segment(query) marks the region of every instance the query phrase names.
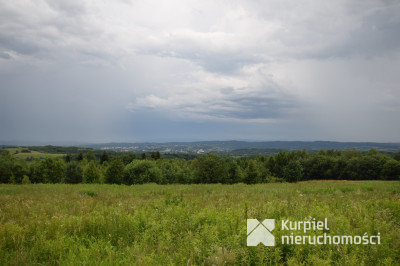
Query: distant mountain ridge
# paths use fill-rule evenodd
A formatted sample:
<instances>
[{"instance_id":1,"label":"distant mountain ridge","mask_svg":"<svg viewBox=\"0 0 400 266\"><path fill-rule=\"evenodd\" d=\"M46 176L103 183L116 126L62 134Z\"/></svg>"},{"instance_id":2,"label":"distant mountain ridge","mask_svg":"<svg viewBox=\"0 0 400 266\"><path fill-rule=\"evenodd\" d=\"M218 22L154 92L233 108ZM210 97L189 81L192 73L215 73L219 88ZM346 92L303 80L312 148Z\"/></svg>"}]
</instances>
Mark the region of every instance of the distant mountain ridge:
<instances>
[{"instance_id":1,"label":"distant mountain ridge","mask_svg":"<svg viewBox=\"0 0 400 266\"><path fill-rule=\"evenodd\" d=\"M265 141L255 142L230 140L232 141L207 141L185 142L175 142L157 143L153 142L143 143L111 143L97 144L81 145L79 146L97 149L120 151L143 152L156 151L172 153L204 153L208 152L227 153L246 153L250 152L251 154L259 152L264 153L272 153L280 151L288 151L304 149L308 151L318 151L322 149L327 150L338 150L355 149L365 151L372 149L389 152L395 152L400 150L400 143L387 143L365 142L346 142L324 141Z\"/></svg>"}]
</instances>

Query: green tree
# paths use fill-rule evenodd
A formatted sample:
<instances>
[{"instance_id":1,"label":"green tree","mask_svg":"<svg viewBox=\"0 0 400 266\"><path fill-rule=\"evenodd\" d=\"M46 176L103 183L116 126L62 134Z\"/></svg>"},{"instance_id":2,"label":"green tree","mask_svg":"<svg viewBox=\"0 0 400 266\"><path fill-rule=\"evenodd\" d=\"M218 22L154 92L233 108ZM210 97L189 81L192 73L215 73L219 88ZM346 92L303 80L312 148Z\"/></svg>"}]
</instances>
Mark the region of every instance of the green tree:
<instances>
[{"instance_id":1,"label":"green tree","mask_svg":"<svg viewBox=\"0 0 400 266\"><path fill-rule=\"evenodd\" d=\"M161 159L161 155L159 151L155 151L157 152L152 152L151 154L151 158L155 160L157 160Z\"/></svg>"},{"instance_id":2,"label":"green tree","mask_svg":"<svg viewBox=\"0 0 400 266\"><path fill-rule=\"evenodd\" d=\"M393 158L398 161L400 161L400 150L396 153L395 154Z\"/></svg>"},{"instance_id":3,"label":"green tree","mask_svg":"<svg viewBox=\"0 0 400 266\"><path fill-rule=\"evenodd\" d=\"M85 155L85 157L89 162L91 161L95 161L96 159L95 154L94 156L93 150L89 150Z\"/></svg>"},{"instance_id":4,"label":"green tree","mask_svg":"<svg viewBox=\"0 0 400 266\"><path fill-rule=\"evenodd\" d=\"M25 161L17 160L17 159L13 157L9 151L5 150L3 150L0 155L0 183L8 183L12 176L12 181L16 183L21 183L21 181L23 177L23 175L27 173L27 166Z\"/></svg>"},{"instance_id":5,"label":"green tree","mask_svg":"<svg viewBox=\"0 0 400 266\"><path fill-rule=\"evenodd\" d=\"M209 153L204 156L202 156L194 160L194 171L195 179L197 183L227 183L229 178L228 165L225 160L218 155Z\"/></svg>"},{"instance_id":6,"label":"green tree","mask_svg":"<svg viewBox=\"0 0 400 266\"><path fill-rule=\"evenodd\" d=\"M348 149L346 150L342 153L343 155L346 159L350 159L356 157L360 157L362 155L361 152L360 152L355 149Z\"/></svg>"},{"instance_id":7,"label":"green tree","mask_svg":"<svg viewBox=\"0 0 400 266\"><path fill-rule=\"evenodd\" d=\"M346 179L346 170L348 162L348 160L344 157L338 157L335 161L335 163L332 174L335 180L336 179Z\"/></svg>"},{"instance_id":8,"label":"green tree","mask_svg":"<svg viewBox=\"0 0 400 266\"><path fill-rule=\"evenodd\" d=\"M253 160L250 160L245 172L245 180L244 178L245 183L250 184L254 184L263 182L263 173L262 169L255 159L251 159Z\"/></svg>"},{"instance_id":9,"label":"green tree","mask_svg":"<svg viewBox=\"0 0 400 266\"><path fill-rule=\"evenodd\" d=\"M358 157L354 157L349 160L345 171L345 175L350 179L357 180L362 180L379 179L381 176L383 167L387 160L388 159L380 154L376 155L366 155Z\"/></svg>"},{"instance_id":10,"label":"green tree","mask_svg":"<svg viewBox=\"0 0 400 266\"><path fill-rule=\"evenodd\" d=\"M48 157L41 160L37 163L34 165L33 176L32 178L36 184L36 182L53 183L58 183L62 181L64 177L64 169L65 165L62 159L58 158L52 158Z\"/></svg>"},{"instance_id":11,"label":"green tree","mask_svg":"<svg viewBox=\"0 0 400 266\"><path fill-rule=\"evenodd\" d=\"M99 170L94 161L90 161L87 165L83 171L83 182L86 183L100 183L100 182L102 175L101 171Z\"/></svg>"},{"instance_id":12,"label":"green tree","mask_svg":"<svg viewBox=\"0 0 400 266\"><path fill-rule=\"evenodd\" d=\"M108 167L106 171L105 178L105 182L109 184L122 184L123 182L124 174L124 170L125 166L122 160L120 159L115 159L110 162Z\"/></svg>"},{"instance_id":13,"label":"green tree","mask_svg":"<svg viewBox=\"0 0 400 266\"><path fill-rule=\"evenodd\" d=\"M24 175L28 173L27 168L28 168L25 161L20 160L16 160L15 164L14 162L13 170L12 170L15 177L17 183L21 183L22 180Z\"/></svg>"},{"instance_id":14,"label":"green tree","mask_svg":"<svg viewBox=\"0 0 400 266\"><path fill-rule=\"evenodd\" d=\"M66 183L74 184L81 183L83 179L83 170L79 163L76 161L72 161L66 165L66 169L65 180Z\"/></svg>"},{"instance_id":15,"label":"green tree","mask_svg":"<svg viewBox=\"0 0 400 266\"><path fill-rule=\"evenodd\" d=\"M367 155L379 155L379 153L375 148L371 148L367 153Z\"/></svg>"},{"instance_id":16,"label":"green tree","mask_svg":"<svg viewBox=\"0 0 400 266\"><path fill-rule=\"evenodd\" d=\"M0 155L0 183L8 183L10 178L13 174L13 170L15 162L15 158L11 155L9 151L3 149Z\"/></svg>"},{"instance_id":17,"label":"green tree","mask_svg":"<svg viewBox=\"0 0 400 266\"><path fill-rule=\"evenodd\" d=\"M334 178L333 174L335 166L335 158L330 156L324 155L315 155L303 161L304 163L304 179L308 180L313 179L330 179Z\"/></svg>"},{"instance_id":18,"label":"green tree","mask_svg":"<svg viewBox=\"0 0 400 266\"><path fill-rule=\"evenodd\" d=\"M166 184L181 183L177 180L182 179L180 178L181 172L181 168L180 168L178 163L177 163L176 159L166 159L162 160L158 160L157 165L161 171L162 175L162 181L166 183Z\"/></svg>"},{"instance_id":19,"label":"green tree","mask_svg":"<svg viewBox=\"0 0 400 266\"><path fill-rule=\"evenodd\" d=\"M102 164L107 161L109 161L109 157L107 151L104 150L100 158L100 164Z\"/></svg>"},{"instance_id":20,"label":"green tree","mask_svg":"<svg viewBox=\"0 0 400 266\"><path fill-rule=\"evenodd\" d=\"M78 161L82 161L84 158L83 154L84 153L80 152L77 157L76 160Z\"/></svg>"},{"instance_id":21,"label":"green tree","mask_svg":"<svg viewBox=\"0 0 400 266\"><path fill-rule=\"evenodd\" d=\"M126 165L130 163L135 159L137 159L137 158L136 154L135 154L131 152L125 152L123 153L119 156L122 160L124 164L125 165Z\"/></svg>"},{"instance_id":22,"label":"green tree","mask_svg":"<svg viewBox=\"0 0 400 266\"><path fill-rule=\"evenodd\" d=\"M128 185L137 184L149 183L150 182L163 183L160 179L162 175L161 171L156 165L155 161L145 160L134 160L124 168L124 183Z\"/></svg>"},{"instance_id":23,"label":"green tree","mask_svg":"<svg viewBox=\"0 0 400 266\"><path fill-rule=\"evenodd\" d=\"M228 163L229 164L228 166L229 178L228 183L232 184L235 183L243 182L245 177L244 172L239 165L236 160L233 160Z\"/></svg>"},{"instance_id":24,"label":"green tree","mask_svg":"<svg viewBox=\"0 0 400 266\"><path fill-rule=\"evenodd\" d=\"M382 177L387 180L400 180L400 162L393 159L389 159L384 165L382 171Z\"/></svg>"},{"instance_id":25,"label":"green tree","mask_svg":"<svg viewBox=\"0 0 400 266\"><path fill-rule=\"evenodd\" d=\"M271 155L267 158L266 163L266 167L272 174L276 175L275 164L275 156Z\"/></svg>"},{"instance_id":26,"label":"green tree","mask_svg":"<svg viewBox=\"0 0 400 266\"><path fill-rule=\"evenodd\" d=\"M188 184L193 183L193 175L189 164L186 160L182 159L181 160L177 159L163 159L161 160L157 160L156 163L158 167L161 171L161 177L160 182L164 184L174 184L172 183Z\"/></svg>"},{"instance_id":27,"label":"green tree","mask_svg":"<svg viewBox=\"0 0 400 266\"><path fill-rule=\"evenodd\" d=\"M173 160L176 165L177 168L179 169L176 177L174 183L190 184L194 183L194 177L193 173L192 168L187 160L183 159L175 159Z\"/></svg>"},{"instance_id":28,"label":"green tree","mask_svg":"<svg viewBox=\"0 0 400 266\"><path fill-rule=\"evenodd\" d=\"M291 160L283 169L283 178L288 182L296 182L302 179L303 175L303 167L301 163L297 160Z\"/></svg>"},{"instance_id":29,"label":"green tree","mask_svg":"<svg viewBox=\"0 0 400 266\"><path fill-rule=\"evenodd\" d=\"M279 152L274 158L273 163L274 161L274 164L271 170L273 169L273 171L272 173L274 176L281 177L283 176L283 168L288 164L290 160L289 155L285 152Z\"/></svg>"},{"instance_id":30,"label":"green tree","mask_svg":"<svg viewBox=\"0 0 400 266\"><path fill-rule=\"evenodd\" d=\"M308 158L309 156L308 152L304 149L300 150L297 150L295 153L295 157L297 160L304 159Z\"/></svg>"}]
</instances>

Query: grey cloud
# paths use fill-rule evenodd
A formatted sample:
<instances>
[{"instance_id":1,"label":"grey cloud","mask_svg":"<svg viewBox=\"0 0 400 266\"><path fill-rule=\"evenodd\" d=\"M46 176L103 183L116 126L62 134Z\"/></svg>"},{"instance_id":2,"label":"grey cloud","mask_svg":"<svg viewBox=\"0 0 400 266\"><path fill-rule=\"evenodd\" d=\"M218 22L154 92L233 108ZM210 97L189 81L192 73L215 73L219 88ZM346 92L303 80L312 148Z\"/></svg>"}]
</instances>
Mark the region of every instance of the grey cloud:
<instances>
[{"instance_id":1,"label":"grey cloud","mask_svg":"<svg viewBox=\"0 0 400 266\"><path fill-rule=\"evenodd\" d=\"M100 56L98 57L107 56L107 52L98 46L94 47L93 43L99 43L103 30L88 20L86 7L84 1L63 1L49 1L33 4L31 6L27 5L26 9L21 9L21 6L5 5L0 2L0 15L0 48L13 51L19 54L34 56L40 59L45 57L48 60L58 60L67 54L73 54L83 52L89 53L89 49ZM29 10L30 14L25 13Z\"/></svg>"},{"instance_id":2,"label":"grey cloud","mask_svg":"<svg viewBox=\"0 0 400 266\"><path fill-rule=\"evenodd\" d=\"M264 88L250 88L250 87L235 89L228 87L219 89L220 94L214 94L207 97L203 97L200 102L195 98L190 98L190 91L185 94L177 95L171 95L167 98L160 98L154 95L144 98L138 98L135 104L132 104L130 110L136 112L139 110L146 110L163 114L185 114L184 120L199 116L209 120L216 119L228 120L232 119L245 121L246 120L253 120L284 119L290 115L296 108L300 108L301 104L301 100L292 95L282 92L278 85L271 82Z\"/></svg>"},{"instance_id":3,"label":"grey cloud","mask_svg":"<svg viewBox=\"0 0 400 266\"><path fill-rule=\"evenodd\" d=\"M244 95L232 93L228 94L220 101L210 101L208 110L202 113L208 113L209 115L221 118L230 118L243 120L250 119L278 119L285 118L291 111L299 107L299 103L293 96L281 94L282 95L268 95L268 92L259 92L257 93L251 93Z\"/></svg>"},{"instance_id":4,"label":"grey cloud","mask_svg":"<svg viewBox=\"0 0 400 266\"><path fill-rule=\"evenodd\" d=\"M227 74L232 73L236 71L241 69L243 66L252 64L257 63L258 60L255 60L249 57L243 56L241 57L237 55L233 54L207 54L197 58L183 57L183 58L192 60L196 62L200 65L206 70L210 72Z\"/></svg>"},{"instance_id":5,"label":"grey cloud","mask_svg":"<svg viewBox=\"0 0 400 266\"><path fill-rule=\"evenodd\" d=\"M47 5L57 12L65 14L68 16L82 16L86 14L87 13L87 9L85 5L85 2L81 1L73 0L63 1L65 0L46 0Z\"/></svg>"},{"instance_id":6,"label":"grey cloud","mask_svg":"<svg viewBox=\"0 0 400 266\"><path fill-rule=\"evenodd\" d=\"M319 25L316 21L307 22L303 29L306 29L305 36L310 36L310 42L321 43L320 47L315 47L315 49L300 50L296 57L303 59L320 59L325 60L333 57L344 58L352 56L362 56L367 58L375 56L383 56L397 53L400 49L400 17L396 14L400 13L400 4L388 5L380 4L378 0L372 9L372 11L365 15L361 15L356 13L362 13L363 9L357 6L358 10L353 10L348 15L350 18L352 13L355 20L347 28L341 27L327 34L329 31L324 28L324 24Z\"/></svg>"},{"instance_id":7,"label":"grey cloud","mask_svg":"<svg viewBox=\"0 0 400 266\"><path fill-rule=\"evenodd\" d=\"M363 19L362 26L351 34L351 42L353 45L353 51L365 54L366 56L383 55L391 53L400 50L400 17L397 15L400 14L400 4L383 10L379 10Z\"/></svg>"},{"instance_id":8,"label":"grey cloud","mask_svg":"<svg viewBox=\"0 0 400 266\"><path fill-rule=\"evenodd\" d=\"M293 106L288 104L288 103L278 99L265 99L249 98L242 101L235 101L220 103L221 102L214 103L210 109L206 111L201 111L201 113L215 117L220 118L233 119L246 120L269 119L279 119L285 116L284 109L289 108L293 108Z\"/></svg>"},{"instance_id":9,"label":"grey cloud","mask_svg":"<svg viewBox=\"0 0 400 266\"><path fill-rule=\"evenodd\" d=\"M342 41L336 45L325 47L324 49L308 55L311 59L313 57L323 59L334 57L340 57L345 58L351 56L362 56L368 58L376 56L385 56L393 54L400 50L400 19L387 19L390 18L394 18L400 12L400 8L394 8L394 10L382 10L378 11L373 14L363 18L361 26L349 33L349 38Z\"/></svg>"},{"instance_id":10,"label":"grey cloud","mask_svg":"<svg viewBox=\"0 0 400 266\"><path fill-rule=\"evenodd\" d=\"M283 98L279 99L267 97L253 96L255 97L236 97L236 99L231 99L231 102L238 107L236 112L232 113L242 119L263 118L280 118L285 116L287 111L296 107L294 103L288 99Z\"/></svg>"},{"instance_id":11,"label":"grey cloud","mask_svg":"<svg viewBox=\"0 0 400 266\"><path fill-rule=\"evenodd\" d=\"M13 34L4 33L0 33L0 47L6 50L9 50L14 51L20 54L31 55L40 52L43 48L29 41L24 38L20 38L20 37Z\"/></svg>"},{"instance_id":12,"label":"grey cloud","mask_svg":"<svg viewBox=\"0 0 400 266\"><path fill-rule=\"evenodd\" d=\"M140 51L144 54L157 54L163 57L170 57L192 61L201 66L206 70L210 72L216 73L229 74L241 69L244 66L262 62L264 63L268 61L264 58L254 54L252 51L238 50L230 51L207 51L206 47L189 46L182 50L175 48L174 42L169 44L167 49L163 48L162 52L157 50L158 49Z\"/></svg>"},{"instance_id":13,"label":"grey cloud","mask_svg":"<svg viewBox=\"0 0 400 266\"><path fill-rule=\"evenodd\" d=\"M7 59L11 59L12 58L11 55L5 52L0 52L0 58Z\"/></svg>"},{"instance_id":14,"label":"grey cloud","mask_svg":"<svg viewBox=\"0 0 400 266\"><path fill-rule=\"evenodd\" d=\"M251 57L253 56L240 55L232 53L233 54L207 54L202 57L195 60L207 70L207 71L221 73L231 73L236 71L242 68L243 66L253 64L259 61Z\"/></svg>"},{"instance_id":15,"label":"grey cloud","mask_svg":"<svg viewBox=\"0 0 400 266\"><path fill-rule=\"evenodd\" d=\"M395 1L368 0L364 1L253 1L197 1L195 5L186 1L138 1L122 0L116 2L79 0L13 1L0 0L0 125L0 140L17 136L22 139L33 136L37 139L75 138L85 140L119 137L144 139L158 137L166 132L171 136L200 136L230 138L241 135L245 138L265 136L298 139L297 131L303 132L303 138L336 139L335 135L343 134L341 140L358 135L370 140L398 139L398 80L400 36L400 5ZM212 127L219 127L213 134ZM379 128L380 132L368 128Z\"/></svg>"}]
</instances>

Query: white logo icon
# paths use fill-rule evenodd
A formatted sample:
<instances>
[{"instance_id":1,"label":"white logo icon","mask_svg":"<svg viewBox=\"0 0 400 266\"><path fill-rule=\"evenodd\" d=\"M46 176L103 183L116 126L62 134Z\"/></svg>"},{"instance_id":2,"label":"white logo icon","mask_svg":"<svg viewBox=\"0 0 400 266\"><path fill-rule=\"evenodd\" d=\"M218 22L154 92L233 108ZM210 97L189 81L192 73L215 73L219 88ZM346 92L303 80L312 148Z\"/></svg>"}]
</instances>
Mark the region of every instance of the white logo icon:
<instances>
[{"instance_id":1,"label":"white logo icon","mask_svg":"<svg viewBox=\"0 0 400 266\"><path fill-rule=\"evenodd\" d=\"M247 219L247 246L256 246L261 242L266 246L275 246L275 237L273 236L271 232L275 227L275 219L266 219L261 223L256 219Z\"/></svg>"}]
</instances>

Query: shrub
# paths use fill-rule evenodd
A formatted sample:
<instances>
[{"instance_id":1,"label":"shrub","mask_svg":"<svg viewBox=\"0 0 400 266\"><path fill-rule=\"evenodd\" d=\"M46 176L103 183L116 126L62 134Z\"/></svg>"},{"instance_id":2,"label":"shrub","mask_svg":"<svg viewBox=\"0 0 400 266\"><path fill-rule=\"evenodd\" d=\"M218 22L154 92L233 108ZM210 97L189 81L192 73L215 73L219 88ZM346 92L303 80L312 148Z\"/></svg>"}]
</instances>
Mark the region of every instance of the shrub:
<instances>
[{"instance_id":1,"label":"shrub","mask_svg":"<svg viewBox=\"0 0 400 266\"><path fill-rule=\"evenodd\" d=\"M16 180L14 175L12 174L9 180L9 184L16 184Z\"/></svg>"},{"instance_id":2,"label":"shrub","mask_svg":"<svg viewBox=\"0 0 400 266\"><path fill-rule=\"evenodd\" d=\"M160 170L156 165L155 161L145 160L134 160L124 168L124 183L129 185L134 184L140 184L152 182L160 183L162 174Z\"/></svg>"},{"instance_id":3,"label":"shrub","mask_svg":"<svg viewBox=\"0 0 400 266\"><path fill-rule=\"evenodd\" d=\"M95 191L89 190L85 190L80 192L81 195L85 195L88 196L93 197L98 195Z\"/></svg>"},{"instance_id":4,"label":"shrub","mask_svg":"<svg viewBox=\"0 0 400 266\"><path fill-rule=\"evenodd\" d=\"M26 175L24 175L21 183L24 184L31 184L31 182L28 176Z\"/></svg>"}]
</instances>

